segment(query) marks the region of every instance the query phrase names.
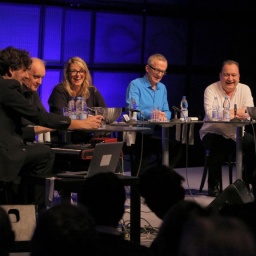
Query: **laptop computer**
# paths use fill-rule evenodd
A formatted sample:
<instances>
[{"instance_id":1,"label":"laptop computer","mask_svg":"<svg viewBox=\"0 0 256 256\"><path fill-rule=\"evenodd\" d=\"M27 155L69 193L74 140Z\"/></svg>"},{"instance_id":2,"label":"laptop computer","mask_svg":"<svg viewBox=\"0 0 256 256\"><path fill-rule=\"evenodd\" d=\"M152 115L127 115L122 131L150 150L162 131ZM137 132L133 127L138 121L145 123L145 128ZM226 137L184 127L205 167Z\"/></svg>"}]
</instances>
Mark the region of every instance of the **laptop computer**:
<instances>
[{"instance_id":1,"label":"laptop computer","mask_svg":"<svg viewBox=\"0 0 256 256\"><path fill-rule=\"evenodd\" d=\"M92 158L91 160L87 171L71 172L65 172L56 174L57 177L66 178L74 178L83 179L94 175L98 173L107 172L111 172L115 173L120 156L122 151L123 143L124 142L112 142L110 143L100 143L96 144L93 153Z\"/></svg>"}]
</instances>

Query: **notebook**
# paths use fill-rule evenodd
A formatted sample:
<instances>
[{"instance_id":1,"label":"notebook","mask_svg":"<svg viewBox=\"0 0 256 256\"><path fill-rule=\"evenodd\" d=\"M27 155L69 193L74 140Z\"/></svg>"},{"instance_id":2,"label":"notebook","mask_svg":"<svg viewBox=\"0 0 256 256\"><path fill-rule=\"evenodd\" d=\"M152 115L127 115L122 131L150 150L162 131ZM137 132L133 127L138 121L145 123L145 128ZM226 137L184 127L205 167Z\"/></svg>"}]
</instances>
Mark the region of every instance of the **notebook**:
<instances>
[{"instance_id":1,"label":"notebook","mask_svg":"<svg viewBox=\"0 0 256 256\"><path fill-rule=\"evenodd\" d=\"M93 153L92 158L91 160L87 171L72 172L68 172L60 173L56 174L57 177L66 178L74 178L83 179L94 175L98 173L107 172L111 172L115 173L120 156L122 151L123 143L124 142L113 142L109 143L100 143L96 144Z\"/></svg>"}]
</instances>

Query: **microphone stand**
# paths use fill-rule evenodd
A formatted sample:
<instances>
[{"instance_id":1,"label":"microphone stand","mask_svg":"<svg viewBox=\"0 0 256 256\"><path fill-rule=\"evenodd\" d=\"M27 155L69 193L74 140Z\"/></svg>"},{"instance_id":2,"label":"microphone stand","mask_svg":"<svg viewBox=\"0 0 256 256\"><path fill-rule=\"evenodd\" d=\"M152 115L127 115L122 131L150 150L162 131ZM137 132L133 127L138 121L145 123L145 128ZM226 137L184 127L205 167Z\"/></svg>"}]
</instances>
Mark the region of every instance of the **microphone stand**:
<instances>
[{"instance_id":1,"label":"microphone stand","mask_svg":"<svg viewBox=\"0 0 256 256\"><path fill-rule=\"evenodd\" d=\"M139 122L137 120L131 119L126 122L129 124L136 124ZM131 113L131 115L132 117L134 112L139 112L141 111L130 109L129 110Z\"/></svg>"},{"instance_id":2,"label":"microphone stand","mask_svg":"<svg viewBox=\"0 0 256 256\"><path fill-rule=\"evenodd\" d=\"M177 116L177 112L179 111L175 110L174 111L174 118L169 121L172 122L179 122L177 123L182 122Z\"/></svg>"}]
</instances>

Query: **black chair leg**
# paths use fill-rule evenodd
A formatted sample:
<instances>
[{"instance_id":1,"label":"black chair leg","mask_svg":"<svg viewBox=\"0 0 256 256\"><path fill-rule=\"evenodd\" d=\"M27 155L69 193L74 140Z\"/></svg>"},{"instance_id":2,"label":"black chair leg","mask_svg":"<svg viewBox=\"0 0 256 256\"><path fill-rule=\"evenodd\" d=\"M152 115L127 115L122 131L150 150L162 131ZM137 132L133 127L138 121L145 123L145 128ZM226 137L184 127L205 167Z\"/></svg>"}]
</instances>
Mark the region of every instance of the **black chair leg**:
<instances>
[{"instance_id":1,"label":"black chair leg","mask_svg":"<svg viewBox=\"0 0 256 256\"><path fill-rule=\"evenodd\" d=\"M233 183L232 179L233 181L233 176L232 178L233 174L233 167L234 163L232 157L232 155L229 155L228 163L229 167L229 184L232 184Z\"/></svg>"},{"instance_id":2,"label":"black chair leg","mask_svg":"<svg viewBox=\"0 0 256 256\"><path fill-rule=\"evenodd\" d=\"M199 190L199 192L202 192L202 190L204 186L207 174L208 168L208 161L209 153L207 150L206 152L204 165L204 169L202 178Z\"/></svg>"}]
</instances>

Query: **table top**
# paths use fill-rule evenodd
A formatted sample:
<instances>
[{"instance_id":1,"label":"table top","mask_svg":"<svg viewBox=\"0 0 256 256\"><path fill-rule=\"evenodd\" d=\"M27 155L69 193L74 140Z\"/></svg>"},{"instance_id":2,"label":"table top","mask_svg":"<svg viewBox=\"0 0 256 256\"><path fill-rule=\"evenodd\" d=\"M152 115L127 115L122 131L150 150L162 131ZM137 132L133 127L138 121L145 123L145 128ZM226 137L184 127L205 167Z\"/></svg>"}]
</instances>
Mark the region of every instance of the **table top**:
<instances>
[{"instance_id":1,"label":"table top","mask_svg":"<svg viewBox=\"0 0 256 256\"><path fill-rule=\"evenodd\" d=\"M132 126L130 125L123 125L119 123L115 124L117 125L110 124L103 128L95 129L90 129L80 130L78 131L91 132L118 132L133 131L137 132L150 130L150 128L149 127L139 126L138 128L138 124ZM71 132L76 131L78 130L67 130L64 132Z\"/></svg>"},{"instance_id":2,"label":"table top","mask_svg":"<svg viewBox=\"0 0 256 256\"><path fill-rule=\"evenodd\" d=\"M174 125L183 124L194 124L213 123L220 123L231 124L239 127L248 125L256 123L256 121L243 120L239 120L223 121L222 120L216 121L193 120L190 120L186 122L179 119L171 119L173 120L165 121L156 121L156 122L137 120L139 121L123 122L115 122L110 124L111 126L120 127L138 127L144 127L144 128L152 126L157 125L164 127L173 127Z\"/></svg>"}]
</instances>

